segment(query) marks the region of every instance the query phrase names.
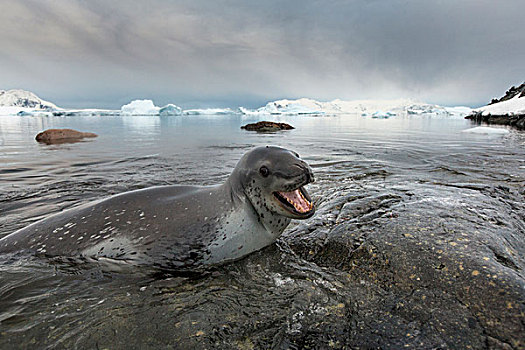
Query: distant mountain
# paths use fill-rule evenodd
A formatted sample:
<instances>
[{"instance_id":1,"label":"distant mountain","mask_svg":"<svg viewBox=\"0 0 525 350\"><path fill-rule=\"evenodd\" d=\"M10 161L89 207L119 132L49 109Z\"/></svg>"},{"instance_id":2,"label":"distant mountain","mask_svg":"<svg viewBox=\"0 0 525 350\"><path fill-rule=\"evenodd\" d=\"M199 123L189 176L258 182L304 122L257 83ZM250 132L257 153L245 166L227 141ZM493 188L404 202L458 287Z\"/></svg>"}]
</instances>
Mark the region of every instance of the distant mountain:
<instances>
[{"instance_id":1,"label":"distant mountain","mask_svg":"<svg viewBox=\"0 0 525 350\"><path fill-rule=\"evenodd\" d=\"M45 110L51 110L58 109L56 105L50 102L41 99L33 93L28 91L17 89L11 90L0 90L0 107L17 107L38 109Z\"/></svg>"},{"instance_id":2,"label":"distant mountain","mask_svg":"<svg viewBox=\"0 0 525 350\"><path fill-rule=\"evenodd\" d=\"M325 115L348 114L360 114L363 116L370 116L373 118L386 118L397 115L409 114L413 115L426 114L433 114L447 116L464 116L470 113L472 109L465 107L458 107L452 108L418 102L410 99L382 100L361 100L343 101L338 99L328 102L322 102L307 98L300 98L302 99L290 100L285 99L269 102L264 106L254 110L240 107L240 112L246 115L252 115L256 116L263 115Z\"/></svg>"}]
</instances>

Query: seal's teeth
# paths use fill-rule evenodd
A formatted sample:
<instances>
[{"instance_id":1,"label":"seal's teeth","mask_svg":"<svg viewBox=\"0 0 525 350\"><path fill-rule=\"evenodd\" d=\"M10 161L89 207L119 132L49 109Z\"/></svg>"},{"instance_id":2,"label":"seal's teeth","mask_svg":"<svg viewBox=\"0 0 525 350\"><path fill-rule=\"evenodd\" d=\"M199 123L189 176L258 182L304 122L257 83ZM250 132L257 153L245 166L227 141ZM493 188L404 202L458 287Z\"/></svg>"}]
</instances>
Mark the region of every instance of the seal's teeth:
<instances>
[{"instance_id":1,"label":"seal's teeth","mask_svg":"<svg viewBox=\"0 0 525 350\"><path fill-rule=\"evenodd\" d=\"M301 213L305 213L311 211L313 207L313 203L305 197L300 189L295 189L297 190L286 192L278 192L279 196L285 199L289 204L295 208L295 210Z\"/></svg>"}]
</instances>

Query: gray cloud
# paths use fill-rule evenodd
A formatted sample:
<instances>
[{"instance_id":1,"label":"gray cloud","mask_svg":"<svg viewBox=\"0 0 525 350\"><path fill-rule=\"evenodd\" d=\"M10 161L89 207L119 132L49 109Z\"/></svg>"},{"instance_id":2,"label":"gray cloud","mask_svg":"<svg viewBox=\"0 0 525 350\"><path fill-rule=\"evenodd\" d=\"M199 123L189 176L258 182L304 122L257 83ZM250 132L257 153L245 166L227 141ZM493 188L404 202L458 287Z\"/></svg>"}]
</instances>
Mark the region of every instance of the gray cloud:
<instances>
[{"instance_id":1,"label":"gray cloud","mask_svg":"<svg viewBox=\"0 0 525 350\"><path fill-rule=\"evenodd\" d=\"M481 104L502 93L512 84L521 83L525 77L525 34L520 28L525 7L524 1L430 1L393 0L317 1L313 0L267 1L226 0L222 1L103 1L59 0L51 1L23 0L4 0L0 5L0 88L26 88L63 106L97 106L116 107L137 97L153 98L157 104L173 102L188 106L221 105L257 105L274 98L305 96L323 100L338 98L345 99L410 97L442 104Z\"/></svg>"}]
</instances>

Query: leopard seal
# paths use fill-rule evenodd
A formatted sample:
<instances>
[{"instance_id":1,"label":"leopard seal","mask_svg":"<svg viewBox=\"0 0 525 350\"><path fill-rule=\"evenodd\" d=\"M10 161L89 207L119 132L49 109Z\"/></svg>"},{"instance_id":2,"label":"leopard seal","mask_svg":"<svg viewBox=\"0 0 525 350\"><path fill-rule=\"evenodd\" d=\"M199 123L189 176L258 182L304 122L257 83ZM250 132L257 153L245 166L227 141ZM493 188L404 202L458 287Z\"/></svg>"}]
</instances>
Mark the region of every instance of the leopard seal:
<instances>
[{"instance_id":1,"label":"leopard seal","mask_svg":"<svg viewBox=\"0 0 525 350\"><path fill-rule=\"evenodd\" d=\"M5 237L0 240L0 253L27 251L34 254L52 257L74 257L92 261L106 261L158 267L164 269L191 269L199 266L221 263L241 258L273 243L293 219L307 219L315 213L315 207L304 186L315 180L312 170L295 152L275 146L265 146L255 148L243 155L230 175L224 183L216 186L183 186L179 185L154 187L127 192L70 209L34 223Z\"/></svg>"}]
</instances>

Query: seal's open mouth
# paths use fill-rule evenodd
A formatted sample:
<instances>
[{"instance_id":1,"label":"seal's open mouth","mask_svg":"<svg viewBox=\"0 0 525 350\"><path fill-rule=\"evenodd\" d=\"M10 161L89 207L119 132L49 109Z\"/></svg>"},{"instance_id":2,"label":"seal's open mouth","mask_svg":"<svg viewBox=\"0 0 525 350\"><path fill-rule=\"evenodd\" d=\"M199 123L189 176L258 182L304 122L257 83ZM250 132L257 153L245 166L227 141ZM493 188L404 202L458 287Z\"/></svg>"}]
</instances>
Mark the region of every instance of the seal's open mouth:
<instances>
[{"instance_id":1,"label":"seal's open mouth","mask_svg":"<svg viewBox=\"0 0 525 350\"><path fill-rule=\"evenodd\" d=\"M276 198L283 204L285 208L294 213L302 215L308 214L314 210L314 206L307 192L303 187L299 187L299 188L293 191L288 192L284 192L278 191L273 193Z\"/></svg>"}]
</instances>

